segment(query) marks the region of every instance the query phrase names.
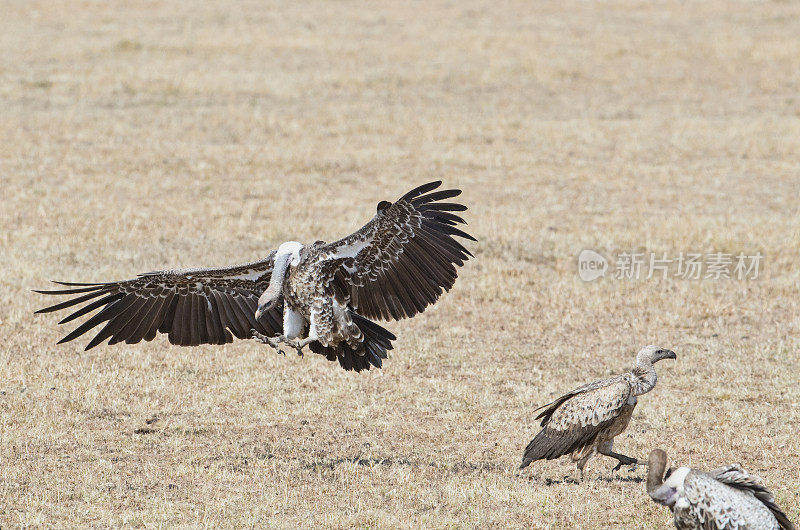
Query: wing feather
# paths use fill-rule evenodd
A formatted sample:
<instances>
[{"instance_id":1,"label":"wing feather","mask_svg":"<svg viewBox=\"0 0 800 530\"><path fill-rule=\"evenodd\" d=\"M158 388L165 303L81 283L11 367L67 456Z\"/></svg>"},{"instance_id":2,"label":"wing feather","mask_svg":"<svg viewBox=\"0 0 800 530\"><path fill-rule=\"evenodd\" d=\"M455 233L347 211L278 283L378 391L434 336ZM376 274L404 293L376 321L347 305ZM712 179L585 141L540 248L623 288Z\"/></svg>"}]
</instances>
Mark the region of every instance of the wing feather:
<instances>
[{"instance_id":1,"label":"wing feather","mask_svg":"<svg viewBox=\"0 0 800 530\"><path fill-rule=\"evenodd\" d=\"M552 415L564 402L577 395L601 388L609 386L624 380L624 376L617 376L610 378L592 382L577 388L561 396L555 400L536 409L533 411L542 410L534 419L541 419L541 426L545 426L549 422Z\"/></svg>"},{"instance_id":2,"label":"wing feather","mask_svg":"<svg viewBox=\"0 0 800 530\"><path fill-rule=\"evenodd\" d=\"M781 528L786 530L790 530L794 529L794 525L789 521L785 513L777 506L774 496L761 482L760 478L750 474L739 465L729 465L710 471L707 475L716 480L724 484L742 491L749 492L769 510L778 522Z\"/></svg>"},{"instance_id":3,"label":"wing feather","mask_svg":"<svg viewBox=\"0 0 800 530\"><path fill-rule=\"evenodd\" d=\"M184 333L189 336L187 345L194 346L199 344L199 334L194 317L194 295L190 293L186 297L184 304L184 313L181 315L183 323Z\"/></svg>"},{"instance_id":4,"label":"wing feather","mask_svg":"<svg viewBox=\"0 0 800 530\"><path fill-rule=\"evenodd\" d=\"M89 342L85 348L85 350L91 349L104 341L113 335L113 331L112 322L108 321L105 325L97 335Z\"/></svg>"},{"instance_id":5,"label":"wing feather","mask_svg":"<svg viewBox=\"0 0 800 530\"><path fill-rule=\"evenodd\" d=\"M631 394L630 384L622 376L595 382L576 389L560 397L544 407L544 411L535 418L543 418L541 424L543 428L531 441L525 449L522 468L539 459L554 459L581 449L594 442L595 437L613 424L620 415Z\"/></svg>"},{"instance_id":6,"label":"wing feather","mask_svg":"<svg viewBox=\"0 0 800 530\"><path fill-rule=\"evenodd\" d=\"M175 309L175 313L168 337L169 341L174 344L178 344L189 345L191 342L190 330L184 327L183 316L187 310L186 306L188 300L187 296L178 294L178 301Z\"/></svg>"},{"instance_id":7,"label":"wing feather","mask_svg":"<svg viewBox=\"0 0 800 530\"><path fill-rule=\"evenodd\" d=\"M154 317L149 326L145 332L143 339L148 342L152 341L157 334L165 313L169 311L172 304L172 296L168 296L163 299L163 304L158 313Z\"/></svg>"},{"instance_id":8,"label":"wing feather","mask_svg":"<svg viewBox=\"0 0 800 530\"><path fill-rule=\"evenodd\" d=\"M321 261L333 264L323 263L320 268L328 273L327 283L331 285L337 270L344 270L349 283L349 304L366 318L387 320L407 318L422 312L453 286L457 276L457 269L473 255L456 238L476 241L473 237L455 226L466 223L463 218L450 212L467 210L466 205L440 201L457 197L462 190L454 189L437 190L442 183L438 181L422 185L408 192L393 204L384 201L379 204L377 215L361 229L346 238L318 247Z\"/></svg>"},{"instance_id":9,"label":"wing feather","mask_svg":"<svg viewBox=\"0 0 800 530\"><path fill-rule=\"evenodd\" d=\"M120 293L114 293L98 300L96 300L89 304L72 313L60 321L59 324L63 324L71 321L113 301L122 298L124 295Z\"/></svg>"},{"instance_id":10,"label":"wing feather","mask_svg":"<svg viewBox=\"0 0 800 530\"><path fill-rule=\"evenodd\" d=\"M256 321L255 312L258 298L269 283L274 261L274 252L263 260L229 268L184 269L146 273L130 280L115 282L87 283L53 282L70 288L63 289L35 291L43 294L73 296L67 300L44 308L35 313L47 313L85 304L64 318L60 323L70 322L98 310L58 342L68 342L103 324L100 330L86 346L87 350L107 340L110 345L121 342L137 343L143 340L152 340L158 333L167 334L170 343L181 345L223 344L233 342L233 337L246 338L250 336L250 328L269 336L279 335L282 330L282 304Z\"/></svg>"},{"instance_id":11,"label":"wing feather","mask_svg":"<svg viewBox=\"0 0 800 530\"><path fill-rule=\"evenodd\" d=\"M168 301L162 321L158 325L156 331L159 333L170 334L175 318L178 303L181 297L173 293L168 293L166 297Z\"/></svg>"},{"instance_id":12,"label":"wing feather","mask_svg":"<svg viewBox=\"0 0 800 530\"><path fill-rule=\"evenodd\" d=\"M203 301L197 293L192 296L192 311L191 322L193 326L193 339L194 345L197 345L208 342L208 336L205 327L205 320L203 316Z\"/></svg>"},{"instance_id":13,"label":"wing feather","mask_svg":"<svg viewBox=\"0 0 800 530\"><path fill-rule=\"evenodd\" d=\"M103 285L99 284L93 284L93 286L89 287L75 289L75 288L70 289L54 290L33 290L33 292L44 294L58 295L65 294L76 294L85 292L96 291L103 289ZM65 284L62 282L54 282L56 281L52 282L61 285L72 285L70 284ZM40 312L46 312L44 309Z\"/></svg>"},{"instance_id":14,"label":"wing feather","mask_svg":"<svg viewBox=\"0 0 800 530\"><path fill-rule=\"evenodd\" d=\"M139 342L144 339L145 335L149 329L154 318L158 316L164 301L162 297L158 297L152 299L152 300L141 314L143 315L133 327L134 328L128 336L126 337L125 342L129 344L134 344Z\"/></svg>"},{"instance_id":15,"label":"wing feather","mask_svg":"<svg viewBox=\"0 0 800 530\"><path fill-rule=\"evenodd\" d=\"M146 309L151 299L147 298L137 298L128 312L118 314L111 320L113 329L112 337L108 344L115 344L124 341L128 337L135 326L138 322L137 316L146 314Z\"/></svg>"},{"instance_id":16,"label":"wing feather","mask_svg":"<svg viewBox=\"0 0 800 530\"><path fill-rule=\"evenodd\" d=\"M46 313L58 311L90 300L106 294L104 290L98 290L91 293L81 296L38 310L37 313ZM42 294L52 294L46 291L36 291Z\"/></svg>"},{"instance_id":17,"label":"wing feather","mask_svg":"<svg viewBox=\"0 0 800 530\"><path fill-rule=\"evenodd\" d=\"M206 296L207 311L205 312L206 326L209 331L209 339L211 343L218 344L227 343L224 327L221 322L220 313L215 297L213 296L213 292L208 292Z\"/></svg>"},{"instance_id":18,"label":"wing feather","mask_svg":"<svg viewBox=\"0 0 800 530\"><path fill-rule=\"evenodd\" d=\"M85 321L71 332L61 339L58 344L64 343L72 340L99 325L111 319L114 315L114 310L121 312L125 310L138 299L134 297L125 297L113 303L107 305L97 313Z\"/></svg>"},{"instance_id":19,"label":"wing feather","mask_svg":"<svg viewBox=\"0 0 800 530\"><path fill-rule=\"evenodd\" d=\"M226 293L225 295L220 295L220 300L224 308L226 319L228 326L237 338L243 339L247 337L250 329L250 325L246 317L241 312L234 296ZM278 307L282 307L281 303Z\"/></svg>"}]
</instances>

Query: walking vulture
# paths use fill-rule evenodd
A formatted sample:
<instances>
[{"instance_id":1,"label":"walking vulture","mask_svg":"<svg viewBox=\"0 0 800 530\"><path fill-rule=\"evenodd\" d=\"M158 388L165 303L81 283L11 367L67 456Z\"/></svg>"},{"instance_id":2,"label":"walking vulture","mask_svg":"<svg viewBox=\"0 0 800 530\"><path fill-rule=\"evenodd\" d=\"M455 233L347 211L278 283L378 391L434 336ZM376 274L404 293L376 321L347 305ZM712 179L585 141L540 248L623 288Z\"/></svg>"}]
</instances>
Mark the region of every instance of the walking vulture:
<instances>
[{"instance_id":1,"label":"walking vulture","mask_svg":"<svg viewBox=\"0 0 800 530\"><path fill-rule=\"evenodd\" d=\"M613 438L625 431L637 402L637 397L653 389L657 380L654 363L663 359L677 359L673 351L650 345L638 351L635 369L621 375L582 386L537 409L542 411L535 419L541 419L541 430L526 447L521 468L528 466L532 462L543 459L552 460L568 454L576 464L581 476L588 460L597 453L618 459L617 471L622 465L644 463L634 458L613 452Z\"/></svg>"}]
</instances>

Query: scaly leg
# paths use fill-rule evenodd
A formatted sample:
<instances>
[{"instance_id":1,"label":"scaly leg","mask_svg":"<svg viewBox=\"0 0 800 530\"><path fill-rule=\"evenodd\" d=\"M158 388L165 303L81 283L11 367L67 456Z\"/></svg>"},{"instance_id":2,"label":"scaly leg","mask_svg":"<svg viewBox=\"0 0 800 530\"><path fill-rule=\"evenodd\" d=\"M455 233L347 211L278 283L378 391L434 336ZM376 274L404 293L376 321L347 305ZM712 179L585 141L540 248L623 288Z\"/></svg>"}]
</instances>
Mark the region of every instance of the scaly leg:
<instances>
[{"instance_id":1,"label":"scaly leg","mask_svg":"<svg viewBox=\"0 0 800 530\"><path fill-rule=\"evenodd\" d=\"M280 344L286 342L286 338L282 335L277 337L269 337L259 332L254 329L251 329L251 338L257 341L267 345L273 348L280 354L285 356L285 352L280 348Z\"/></svg>"},{"instance_id":2,"label":"scaly leg","mask_svg":"<svg viewBox=\"0 0 800 530\"><path fill-rule=\"evenodd\" d=\"M251 338L260 342L268 345L277 350L281 354L285 356L285 352L281 349L280 345L284 344L296 350L299 356L302 357L303 353L302 348L311 342L316 339L305 339L301 341L288 339L284 334L277 337L269 337L260 333L253 329L251 329Z\"/></svg>"},{"instance_id":3,"label":"scaly leg","mask_svg":"<svg viewBox=\"0 0 800 530\"><path fill-rule=\"evenodd\" d=\"M620 469L623 465L646 465L646 462L641 460L618 453L614 452L611 450L604 451L601 449L599 449L600 454L614 458L618 460L618 464L611 471L616 471Z\"/></svg>"},{"instance_id":4,"label":"scaly leg","mask_svg":"<svg viewBox=\"0 0 800 530\"><path fill-rule=\"evenodd\" d=\"M585 477L584 469L589 460L593 456L594 452L593 450L578 460L576 464L578 471L578 477L576 481L579 483L582 482Z\"/></svg>"},{"instance_id":5,"label":"scaly leg","mask_svg":"<svg viewBox=\"0 0 800 530\"><path fill-rule=\"evenodd\" d=\"M302 340L295 341L295 345L293 345L298 351L299 355L303 356L302 355L302 348L318 339L310 337Z\"/></svg>"},{"instance_id":6,"label":"scaly leg","mask_svg":"<svg viewBox=\"0 0 800 530\"><path fill-rule=\"evenodd\" d=\"M614 458L618 460L617 466L612 469L612 473L620 469L624 465L646 465L646 462L641 460L618 453L613 451L613 439L611 439L599 444L597 450L600 454Z\"/></svg>"},{"instance_id":7,"label":"scaly leg","mask_svg":"<svg viewBox=\"0 0 800 530\"><path fill-rule=\"evenodd\" d=\"M311 342L311 340L305 339L301 341L299 340L291 340L285 339L287 340L282 341L283 343L297 351L298 356L303 357L303 352L302 350L304 346Z\"/></svg>"},{"instance_id":8,"label":"scaly leg","mask_svg":"<svg viewBox=\"0 0 800 530\"><path fill-rule=\"evenodd\" d=\"M617 459L618 463L611 471L616 471L620 469L624 465L633 465L635 470L635 466L640 465L644 465L646 462L639 460L639 459L616 453L610 453L612 454L606 455Z\"/></svg>"}]
</instances>

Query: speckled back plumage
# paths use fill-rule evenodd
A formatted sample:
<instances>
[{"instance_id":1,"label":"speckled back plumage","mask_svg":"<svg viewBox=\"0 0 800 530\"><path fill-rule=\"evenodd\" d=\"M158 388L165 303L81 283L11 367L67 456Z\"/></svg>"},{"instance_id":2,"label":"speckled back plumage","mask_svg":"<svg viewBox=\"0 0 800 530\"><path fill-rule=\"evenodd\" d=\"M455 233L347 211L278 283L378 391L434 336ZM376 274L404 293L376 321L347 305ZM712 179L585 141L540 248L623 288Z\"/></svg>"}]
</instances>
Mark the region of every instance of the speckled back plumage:
<instances>
[{"instance_id":1,"label":"speckled back plumage","mask_svg":"<svg viewBox=\"0 0 800 530\"><path fill-rule=\"evenodd\" d=\"M794 529L785 514L775 505L773 496L760 482L738 466L727 466L707 473L692 469L687 475L683 483L684 491L683 497L677 500L673 509L676 528L682 529L727 530L762 530Z\"/></svg>"}]
</instances>

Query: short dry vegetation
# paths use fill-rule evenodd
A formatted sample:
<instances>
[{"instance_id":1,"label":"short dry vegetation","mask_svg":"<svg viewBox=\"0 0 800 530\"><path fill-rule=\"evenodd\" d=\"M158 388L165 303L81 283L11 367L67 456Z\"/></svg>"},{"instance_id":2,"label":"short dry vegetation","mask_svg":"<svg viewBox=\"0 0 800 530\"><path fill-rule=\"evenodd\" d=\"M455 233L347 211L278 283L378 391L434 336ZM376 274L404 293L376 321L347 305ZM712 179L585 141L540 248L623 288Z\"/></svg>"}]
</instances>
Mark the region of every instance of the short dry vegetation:
<instances>
[{"instance_id":1,"label":"short dry vegetation","mask_svg":"<svg viewBox=\"0 0 800 530\"><path fill-rule=\"evenodd\" d=\"M706 469L737 461L761 476L793 520L800 521L800 266L800 99L800 9L795 2L472 2L240 2L26 2L4 1L0 26L0 177L4 197L0 215L0 526L144 526L664 528L671 516L645 495L642 469L610 475L613 460L595 459L581 485L569 481L575 467L562 459L518 473L522 450L536 430L531 411L563 390L629 368L638 347L653 342L677 351L678 362L662 362L658 387L642 400L617 448L640 458L659 445L675 462ZM166 340L81 351L85 341L55 346L66 330L32 312L49 301L30 292L53 279L85 281L127 278L139 272L178 266L223 265L258 258L285 240L336 239L369 219L376 203L436 177L463 189L475 254L452 291L417 319L387 325L400 337L384 370L354 375L314 355L284 358L254 343L192 348L171 347ZM584 247L603 252L762 252L761 276L755 281L579 280L575 258Z\"/></svg>"}]
</instances>

